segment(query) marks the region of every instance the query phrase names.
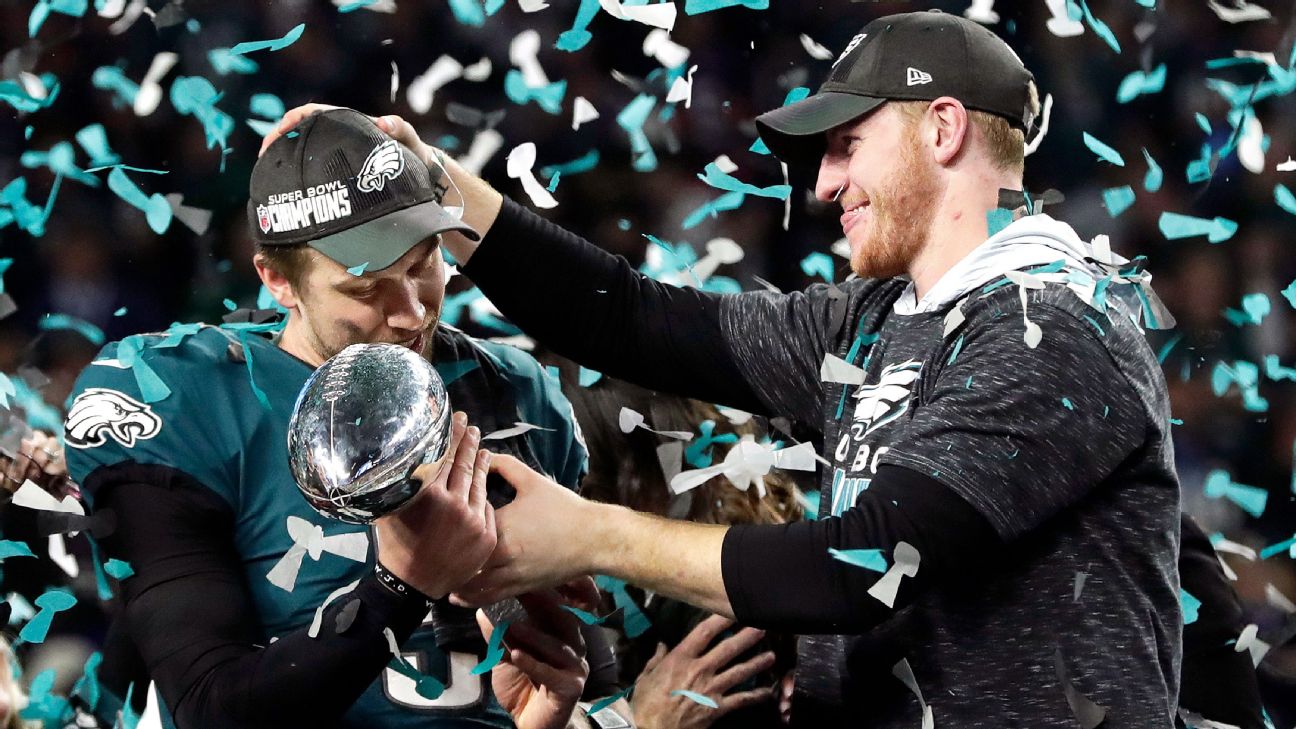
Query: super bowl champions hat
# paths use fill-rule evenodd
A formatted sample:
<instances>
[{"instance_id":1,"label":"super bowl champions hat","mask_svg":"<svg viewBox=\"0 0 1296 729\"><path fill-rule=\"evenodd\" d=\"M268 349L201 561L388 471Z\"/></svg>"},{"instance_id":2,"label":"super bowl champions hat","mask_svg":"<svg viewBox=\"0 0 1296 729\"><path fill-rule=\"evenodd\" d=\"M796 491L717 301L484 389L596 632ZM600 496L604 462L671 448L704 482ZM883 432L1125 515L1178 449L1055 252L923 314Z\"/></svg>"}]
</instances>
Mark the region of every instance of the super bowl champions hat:
<instances>
[{"instance_id":1,"label":"super bowl champions hat","mask_svg":"<svg viewBox=\"0 0 1296 729\"><path fill-rule=\"evenodd\" d=\"M1013 50L989 29L964 18L932 10L884 16L869 23L846 45L818 92L802 101L759 115L755 121L761 138L776 156L794 166L817 165L825 147L824 132L873 111L887 100L932 100L946 95L957 99L966 107L1003 116L1016 128L1027 131L1032 121L1029 87L1033 77Z\"/></svg>"},{"instance_id":2,"label":"super bowl champions hat","mask_svg":"<svg viewBox=\"0 0 1296 729\"><path fill-rule=\"evenodd\" d=\"M458 231L477 241L480 235L441 205L450 182L442 169L431 170L414 152L382 132L369 117L352 109L333 109L315 113L273 142L253 167L247 210L255 241L264 246L307 244L348 269L364 265L367 270L381 270L391 265L419 242L441 232Z\"/></svg>"}]
</instances>

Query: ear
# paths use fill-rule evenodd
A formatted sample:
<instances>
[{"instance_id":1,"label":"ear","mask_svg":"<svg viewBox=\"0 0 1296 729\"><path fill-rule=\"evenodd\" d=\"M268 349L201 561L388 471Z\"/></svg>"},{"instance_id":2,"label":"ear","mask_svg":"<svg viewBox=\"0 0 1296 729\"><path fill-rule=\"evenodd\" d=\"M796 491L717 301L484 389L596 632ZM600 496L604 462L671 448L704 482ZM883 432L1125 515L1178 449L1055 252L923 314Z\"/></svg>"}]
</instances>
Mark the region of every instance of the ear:
<instances>
[{"instance_id":1,"label":"ear","mask_svg":"<svg viewBox=\"0 0 1296 729\"><path fill-rule=\"evenodd\" d=\"M291 310L296 310L299 302L298 295L293 286L281 272L271 266L265 256L259 253L254 255L253 263L259 277L276 302L285 308Z\"/></svg>"},{"instance_id":2,"label":"ear","mask_svg":"<svg viewBox=\"0 0 1296 729\"><path fill-rule=\"evenodd\" d=\"M938 98L931 102L926 115L928 126L925 137L932 144L934 159L937 163L943 166L951 164L963 149L970 144L970 129L968 112L959 100L947 96Z\"/></svg>"}]
</instances>

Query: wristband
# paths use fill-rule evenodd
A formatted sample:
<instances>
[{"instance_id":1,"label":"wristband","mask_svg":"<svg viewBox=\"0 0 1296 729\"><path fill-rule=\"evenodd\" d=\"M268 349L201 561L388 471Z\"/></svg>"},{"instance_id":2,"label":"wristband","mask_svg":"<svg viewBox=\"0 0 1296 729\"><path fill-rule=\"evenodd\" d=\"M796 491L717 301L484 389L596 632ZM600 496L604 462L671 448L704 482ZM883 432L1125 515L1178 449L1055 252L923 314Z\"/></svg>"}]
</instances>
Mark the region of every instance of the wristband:
<instances>
[{"instance_id":1,"label":"wristband","mask_svg":"<svg viewBox=\"0 0 1296 729\"><path fill-rule=\"evenodd\" d=\"M387 569L375 560L374 567L374 572L380 584L390 592L401 597L415 597L424 601L430 609L434 601Z\"/></svg>"}]
</instances>

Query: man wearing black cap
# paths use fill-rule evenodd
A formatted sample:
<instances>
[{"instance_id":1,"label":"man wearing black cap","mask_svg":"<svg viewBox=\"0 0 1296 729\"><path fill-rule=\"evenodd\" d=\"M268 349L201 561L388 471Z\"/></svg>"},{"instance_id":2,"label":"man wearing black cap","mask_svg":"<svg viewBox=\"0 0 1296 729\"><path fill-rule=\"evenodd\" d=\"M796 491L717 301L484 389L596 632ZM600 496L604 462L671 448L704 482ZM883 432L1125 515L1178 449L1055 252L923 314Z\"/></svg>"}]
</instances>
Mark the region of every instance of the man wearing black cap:
<instances>
[{"instance_id":1,"label":"man wearing black cap","mask_svg":"<svg viewBox=\"0 0 1296 729\"><path fill-rule=\"evenodd\" d=\"M589 571L608 574L754 625L801 634L792 722L803 726L952 727L1171 727L1175 715L1182 622L1178 583L1179 505L1165 384L1139 327L1169 324L1143 270L1041 212L1022 186L1024 139L1037 107L1032 77L1005 43L976 23L931 11L878 18L851 41L817 95L756 120L768 147L793 166L818 165L817 198L839 204L856 280L785 295L760 292L723 296L661 284L524 209L451 164L483 241L445 238L463 269L510 319L553 350L592 368L650 387L796 421L822 440L820 519L791 525L722 527L670 522L582 500L505 455L492 465L518 488L517 500L497 514L501 541L480 576L458 593L469 602L486 601ZM399 118L383 117L382 127L430 160L439 157Z\"/></svg>"},{"instance_id":2,"label":"man wearing black cap","mask_svg":"<svg viewBox=\"0 0 1296 729\"><path fill-rule=\"evenodd\" d=\"M97 510L115 512L117 529L101 541L108 555L128 563L134 574L123 578L124 610L105 660L98 714L111 717L129 693L142 698L150 680L178 727L513 727L541 729L567 726L589 672L578 620L558 607L558 592L522 598L533 618L508 630L509 652L496 669L474 669L486 657L485 622L468 609L437 601L476 572L496 544L492 508L483 494L490 453L479 447L482 435L523 421L541 427L530 433L491 442L494 452L512 454L574 488L586 463L566 400L533 359L511 347L478 341L437 323L446 282L439 237L451 230L476 239L476 233L442 204L447 179L356 111L337 109L306 118L264 154L253 171L248 211L257 247L255 265L267 289L288 315L282 326L261 317L216 327L180 326L160 335L142 335L109 344L79 379L65 427L69 469ZM285 448L288 420L300 388L316 367L351 343L398 343L433 358L455 406L450 464L419 467L423 490L409 506L366 527L324 519L312 510L293 483ZM129 675L132 646L138 651L148 678Z\"/></svg>"}]
</instances>

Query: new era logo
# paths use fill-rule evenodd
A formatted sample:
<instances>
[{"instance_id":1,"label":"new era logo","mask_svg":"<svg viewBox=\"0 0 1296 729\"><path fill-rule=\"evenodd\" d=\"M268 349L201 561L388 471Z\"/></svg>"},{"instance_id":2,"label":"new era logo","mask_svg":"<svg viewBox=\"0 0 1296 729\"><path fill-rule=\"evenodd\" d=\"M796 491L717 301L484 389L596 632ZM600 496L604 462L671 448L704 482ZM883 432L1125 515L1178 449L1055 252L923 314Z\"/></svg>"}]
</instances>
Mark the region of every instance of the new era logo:
<instances>
[{"instance_id":1,"label":"new era logo","mask_svg":"<svg viewBox=\"0 0 1296 729\"><path fill-rule=\"evenodd\" d=\"M931 75L925 72L910 66L907 70L907 85L910 86L931 83L933 79Z\"/></svg>"}]
</instances>

